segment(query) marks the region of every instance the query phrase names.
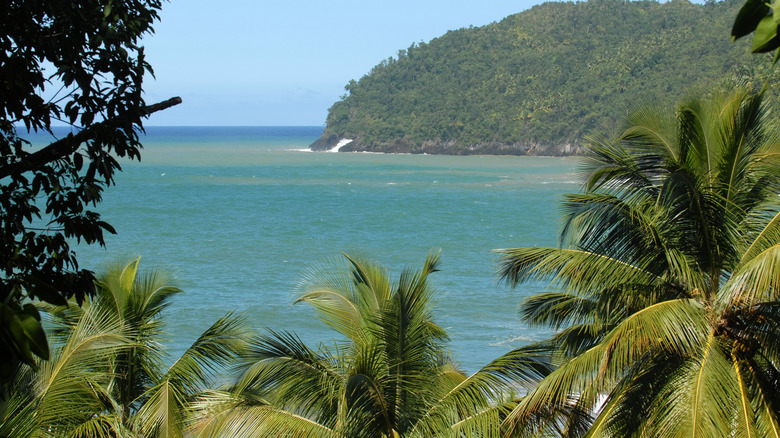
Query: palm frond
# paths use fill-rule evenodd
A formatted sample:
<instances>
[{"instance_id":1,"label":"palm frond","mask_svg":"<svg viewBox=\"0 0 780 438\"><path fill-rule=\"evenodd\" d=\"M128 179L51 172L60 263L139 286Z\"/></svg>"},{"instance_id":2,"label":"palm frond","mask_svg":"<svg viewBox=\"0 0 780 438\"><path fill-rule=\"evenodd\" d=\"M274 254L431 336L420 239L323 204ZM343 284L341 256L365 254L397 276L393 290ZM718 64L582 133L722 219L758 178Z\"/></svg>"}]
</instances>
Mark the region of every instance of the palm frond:
<instances>
[{"instance_id":1,"label":"palm frond","mask_svg":"<svg viewBox=\"0 0 780 438\"><path fill-rule=\"evenodd\" d=\"M208 416L204 417L195 430L198 436L206 438L216 437L258 437L262 436L275 437L341 438L344 436L331 429L298 414L263 403L233 403L222 401L207 404L211 407Z\"/></svg>"},{"instance_id":2,"label":"palm frond","mask_svg":"<svg viewBox=\"0 0 780 438\"><path fill-rule=\"evenodd\" d=\"M51 360L41 363L38 372L33 380L32 393L35 399L38 424L45 428L68 429L81 427L91 417L91 413L98 413L111 408L113 401L106 388L115 375L111 367L112 359L121 352L133 346L127 331L115 315L90 308L79 320L64 345L54 351Z\"/></svg>"},{"instance_id":3,"label":"palm frond","mask_svg":"<svg viewBox=\"0 0 780 438\"><path fill-rule=\"evenodd\" d=\"M706 315L696 302L688 300L675 300L660 303L650 306L628 317L606 335L601 343L565 363L541 381L529 395L524 398L508 419L510 423L521 424L531 418L536 413L548 408L564 408L575 400L578 395L589 391L594 394L610 391L612 386L618 382L632 365L646 354L660 350L676 354L683 354L696 349L701 343L700 334L707 323Z\"/></svg>"},{"instance_id":4,"label":"palm frond","mask_svg":"<svg viewBox=\"0 0 780 438\"><path fill-rule=\"evenodd\" d=\"M166 379L148 390L146 396L146 401L138 412L137 416L140 427L145 436L165 438L178 438L184 436L184 416L187 411L186 395L180 391L179 386L170 380Z\"/></svg>"},{"instance_id":5,"label":"palm frond","mask_svg":"<svg viewBox=\"0 0 780 438\"><path fill-rule=\"evenodd\" d=\"M384 268L364 258L344 254L344 260L332 261L324 265L317 265L306 273L300 287L304 292L296 302L306 302L312 305L318 313L320 319L341 334L354 342L361 342L369 323L364 317L382 308L392 293L392 286Z\"/></svg>"},{"instance_id":6,"label":"palm frond","mask_svg":"<svg viewBox=\"0 0 780 438\"><path fill-rule=\"evenodd\" d=\"M739 436L744 436L750 438L757 437L755 420L755 416L753 410L753 400L754 398L744 377L743 365L736 358L732 357L732 365L734 368L734 373L737 379L739 390L737 404L738 408L737 421L737 426L736 430Z\"/></svg>"},{"instance_id":7,"label":"palm frond","mask_svg":"<svg viewBox=\"0 0 780 438\"><path fill-rule=\"evenodd\" d=\"M367 436L381 436L391 434L403 419L404 412L399 412L404 406L398 399L399 394L393 392L397 382L390 373L382 356L384 352L377 345L373 348L362 348L353 360L345 383L343 392L344 408L346 412L345 421L340 429L348 436L359 436L362 430Z\"/></svg>"},{"instance_id":8,"label":"palm frond","mask_svg":"<svg viewBox=\"0 0 780 438\"><path fill-rule=\"evenodd\" d=\"M601 254L571 249L543 248L496 249L500 254L499 277L513 286L520 282L544 280L549 280L565 291L574 294L587 294L593 291L621 289L642 291L663 285L664 279L640 268Z\"/></svg>"},{"instance_id":9,"label":"palm frond","mask_svg":"<svg viewBox=\"0 0 780 438\"><path fill-rule=\"evenodd\" d=\"M590 146L588 174L586 189L591 192L596 190L631 197L639 194L654 197L660 177L670 162L675 162L679 159L680 149L674 129L674 115L663 110L648 105L635 109L629 116L624 129L615 141L593 141Z\"/></svg>"},{"instance_id":10,"label":"palm frond","mask_svg":"<svg viewBox=\"0 0 780 438\"><path fill-rule=\"evenodd\" d=\"M359 297L366 311L375 310L381 308L382 304L390 297L392 290L386 269L380 265L366 258L344 253L342 254L350 263L352 281L354 285L364 285L371 294L362 293Z\"/></svg>"},{"instance_id":11,"label":"palm frond","mask_svg":"<svg viewBox=\"0 0 780 438\"><path fill-rule=\"evenodd\" d=\"M642 196L626 200L610 194L588 192L590 193L565 195L563 206L565 222L560 236L562 246L567 246L571 243L574 248L592 252L599 252L625 262L642 266L652 267L654 259L663 260L662 247L664 230L668 228L667 223L669 219L663 209L658 209L655 204L656 198Z\"/></svg>"},{"instance_id":12,"label":"palm frond","mask_svg":"<svg viewBox=\"0 0 780 438\"><path fill-rule=\"evenodd\" d=\"M84 422L68 430L67 435L70 438L111 438L119 436L130 436L131 432L121 424L120 419L114 416L96 415L86 419Z\"/></svg>"},{"instance_id":13,"label":"palm frond","mask_svg":"<svg viewBox=\"0 0 780 438\"><path fill-rule=\"evenodd\" d=\"M307 293L303 294L296 302L305 302L311 305L318 310L320 317L324 322L349 339L360 339L363 333L363 328L359 309L349 296L344 293L343 289L330 289L325 287L311 288Z\"/></svg>"},{"instance_id":14,"label":"palm frond","mask_svg":"<svg viewBox=\"0 0 780 438\"><path fill-rule=\"evenodd\" d=\"M474 432L476 426L484 426L480 433L488 435L497 431L494 414L501 412L500 423L510 410L501 396L529 390L553 370L549 358L548 347L544 345L534 344L513 350L492 361L467 378L458 378L457 384L452 386L437 399L414 426L410 434L420 436L433 436L438 432L450 428L454 431L467 425Z\"/></svg>"},{"instance_id":15,"label":"palm frond","mask_svg":"<svg viewBox=\"0 0 780 438\"><path fill-rule=\"evenodd\" d=\"M574 324L554 334L547 343L550 347L552 357L556 358L560 361L565 361L572 357L582 353L593 347L603 340L604 336L612 329L617 321L622 320L626 316L619 311L615 311L618 315L614 322L604 322L600 321L592 323L580 324Z\"/></svg>"},{"instance_id":16,"label":"palm frond","mask_svg":"<svg viewBox=\"0 0 780 438\"><path fill-rule=\"evenodd\" d=\"M103 292L99 294L101 299L105 300L105 308L113 308L117 315L123 315L128 303L132 296L138 268L140 261L140 256L128 262L116 264L105 269L97 279L98 288Z\"/></svg>"},{"instance_id":17,"label":"palm frond","mask_svg":"<svg viewBox=\"0 0 780 438\"><path fill-rule=\"evenodd\" d=\"M548 326L554 329L558 329L573 324L593 321L594 311L598 306L591 297L584 297L561 292L546 292L526 298L521 305L520 310L521 319L532 326Z\"/></svg>"},{"instance_id":18,"label":"palm frond","mask_svg":"<svg viewBox=\"0 0 780 438\"><path fill-rule=\"evenodd\" d=\"M19 368L13 380L0 399L0 436L7 437L30 437L40 426L40 420L36 406L36 400L31 390L32 382L35 377L34 372L30 367L24 366Z\"/></svg>"},{"instance_id":19,"label":"palm frond","mask_svg":"<svg viewBox=\"0 0 780 438\"><path fill-rule=\"evenodd\" d=\"M461 419L453 424L440 424L437 429L432 429L429 434L419 434L418 437L441 436L462 437L460 436L472 437L497 438L505 436L501 428L502 421L512 409L515 403L511 401L503 403L496 403L485 408L481 411L467 417ZM444 431L449 433L442 433Z\"/></svg>"},{"instance_id":20,"label":"palm frond","mask_svg":"<svg viewBox=\"0 0 780 438\"><path fill-rule=\"evenodd\" d=\"M739 270L735 272L723 287L723 302L732 303L736 305L751 305L763 301L775 301L780 300L780 241L772 246L757 254L751 259L740 266Z\"/></svg>"},{"instance_id":21,"label":"palm frond","mask_svg":"<svg viewBox=\"0 0 780 438\"><path fill-rule=\"evenodd\" d=\"M230 364L248 348L248 331L245 319L235 314L229 313L218 320L202 333L194 343L172 364L166 374L166 378L179 386L178 390L185 394L189 394L201 391L211 384L210 378L221 371Z\"/></svg>"},{"instance_id":22,"label":"palm frond","mask_svg":"<svg viewBox=\"0 0 780 438\"><path fill-rule=\"evenodd\" d=\"M138 313L142 314L146 320L150 320L156 317L171 304L171 297L184 292L176 286L173 276L166 272L154 269L156 270L146 271L141 275L135 278L133 300Z\"/></svg>"},{"instance_id":23,"label":"palm frond","mask_svg":"<svg viewBox=\"0 0 780 438\"><path fill-rule=\"evenodd\" d=\"M780 374L774 364L760 357L755 356L735 361L736 371L740 373L741 380L749 392L750 400L756 428L758 432L755 436L780 437L780 390Z\"/></svg>"},{"instance_id":24,"label":"palm frond","mask_svg":"<svg viewBox=\"0 0 780 438\"><path fill-rule=\"evenodd\" d=\"M234 390L240 394L249 393L278 400L281 407L289 405L305 415L316 414L326 418L335 416L339 399L339 390L344 387L345 378L340 370L336 368L330 359L309 348L295 335L270 331L270 335L260 335L253 341L238 370L241 374Z\"/></svg>"},{"instance_id":25,"label":"palm frond","mask_svg":"<svg viewBox=\"0 0 780 438\"><path fill-rule=\"evenodd\" d=\"M750 243L748 247L742 251L742 256L740 261L740 265L743 265L771 247L779 242L780 242L780 211L777 211L765 224L765 225L754 239Z\"/></svg>"},{"instance_id":26,"label":"palm frond","mask_svg":"<svg viewBox=\"0 0 780 438\"><path fill-rule=\"evenodd\" d=\"M647 429L647 420L657 397L666 377L675 371L681 359L664 351L654 351L635 361L608 395L603 400L603 405L597 410L598 416L594 420L585 437L590 438L616 436L638 436L641 431Z\"/></svg>"},{"instance_id":27,"label":"palm frond","mask_svg":"<svg viewBox=\"0 0 780 438\"><path fill-rule=\"evenodd\" d=\"M670 379L659 397L658 408L653 414L652 429L659 436L718 436L725 430L730 430L738 420L735 408L738 398L738 381L727 355L717 337L710 335L698 353L692 355L677 371Z\"/></svg>"},{"instance_id":28,"label":"palm frond","mask_svg":"<svg viewBox=\"0 0 780 438\"><path fill-rule=\"evenodd\" d=\"M719 123L714 125L721 127L720 142L723 146L720 154L714 159L716 166L713 173L717 176L717 181L714 185L726 202L731 202L751 185L751 176L755 171L756 160L761 160L768 146L777 141L777 133L766 129L763 122L767 117L767 107L763 104L760 96L748 93L744 90L737 90L727 97L727 102L724 106Z\"/></svg>"},{"instance_id":29,"label":"palm frond","mask_svg":"<svg viewBox=\"0 0 780 438\"><path fill-rule=\"evenodd\" d=\"M229 313L217 321L209 328L173 363L165 374L138 398L143 402L136 415L137 426L148 436L173 437L184 436L186 417L190 415L191 409L188 401L192 396L204 390L212 383L211 379L245 350L247 344L245 323L243 318Z\"/></svg>"}]
</instances>

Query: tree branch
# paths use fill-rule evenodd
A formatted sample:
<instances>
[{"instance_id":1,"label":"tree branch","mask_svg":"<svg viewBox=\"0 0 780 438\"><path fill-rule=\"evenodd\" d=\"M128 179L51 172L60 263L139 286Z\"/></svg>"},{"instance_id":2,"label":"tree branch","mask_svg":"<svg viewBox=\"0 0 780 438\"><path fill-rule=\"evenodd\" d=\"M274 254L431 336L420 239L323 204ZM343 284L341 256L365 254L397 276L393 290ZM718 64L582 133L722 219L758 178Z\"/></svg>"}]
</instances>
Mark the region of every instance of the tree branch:
<instances>
[{"instance_id":1,"label":"tree branch","mask_svg":"<svg viewBox=\"0 0 780 438\"><path fill-rule=\"evenodd\" d=\"M92 138L96 129L106 124L106 122L99 122L84 129L75 134L71 134L54 142L43 148L31 154L19 161L9 165L0 167L0 179L13 175L18 175L35 169L50 162L63 158L72 154L78 149L81 144ZM146 106L140 110L142 116L147 117L153 113L163 110L182 103L181 97L175 97L165 101Z\"/></svg>"},{"instance_id":2,"label":"tree branch","mask_svg":"<svg viewBox=\"0 0 780 438\"><path fill-rule=\"evenodd\" d=\"M182 103L181 97L174 97L167 100L154 104L146 106L141 110L142 116L147 116L155 112L163 110Z\"/></svg>"}]
</instances>

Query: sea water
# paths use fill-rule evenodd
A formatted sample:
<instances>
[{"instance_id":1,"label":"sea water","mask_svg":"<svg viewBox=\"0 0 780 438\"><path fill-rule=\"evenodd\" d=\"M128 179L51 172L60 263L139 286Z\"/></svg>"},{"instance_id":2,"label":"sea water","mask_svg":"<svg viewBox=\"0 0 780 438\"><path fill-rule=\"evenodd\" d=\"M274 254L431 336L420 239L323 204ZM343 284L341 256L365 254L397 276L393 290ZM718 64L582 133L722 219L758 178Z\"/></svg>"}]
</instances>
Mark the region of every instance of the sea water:
<instances>
[{"instance_id":1,"label":"sea water","mask_svg":"<svg viewBox=\"0 0 780 438\"><path fill-rule=\"evenodd\" d=\"M436 321L450 333L452 354L465 370L473 371L507 351L551 335L547 330L527 327L520 321L516 310L525 297L548 290L547 283L531 283L512 288L497 281L497 248L558 245L561 194L580 190L576 158L484 156L443 156L313 152L306 149L320 134L322 127L147 127L141 162L122 161L123 170L97 209L118 233L107 237L105 246L78 246L77 251L82 267L98 271L111 262L141 255L142 268L159 268L175 273L179 286L187 293L177 296L165 314L169 351L174 357L184 351L211 323L228 312L240 312L255 330L293 331L311 345L329 344L335 335L306 304L292 304L300 293L298 284L308 268L340 256L341 252L364 255L387 267L396 280L404 267L419 268L430 250L441 250L441 271L431 275L436 291Z\"/></svg>"}]
</instances>

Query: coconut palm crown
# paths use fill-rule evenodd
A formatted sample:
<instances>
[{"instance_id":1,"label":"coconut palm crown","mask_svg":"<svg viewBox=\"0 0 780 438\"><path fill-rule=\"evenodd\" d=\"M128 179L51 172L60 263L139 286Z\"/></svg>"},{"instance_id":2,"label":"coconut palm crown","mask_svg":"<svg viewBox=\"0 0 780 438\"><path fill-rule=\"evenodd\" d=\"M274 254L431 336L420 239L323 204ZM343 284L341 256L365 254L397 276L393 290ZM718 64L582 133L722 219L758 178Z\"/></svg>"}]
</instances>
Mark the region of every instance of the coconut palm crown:
<instances>
[{"instance_id":1,"label":"coconut palm crown","mask_svg":"<svg viewBox=\"0 0 780 438\"><path fill-rule=\"evenodd\" d=\"M780 436L780 242L778 136L761 95L738 89L686 101L673 113L645 107L630 115L625 129L613 140L594 140L587 167L584 193L568 195L564 202L565 218L560 248L521 248L500 250L500 276L513 286L526 281L548 280L559 290L534 296L524 302L521 313L527 322L560 330L546 345L558 366L511 413L506 422L517 431L533 431L545 424L537 412L572 405L595 416L586 436Z\"/></svg>"},{"instance_id":2,"label":"coconut palm crown","mask_svg":"<svg viewBox=\"0 0 780 438\"><path fill-rule=\"evenodd\" d=\"M183 292L174 285L172 277L159 270L138 271L140 258L109 267L98 278L96 293L80 307L73 303L68 306L42 306L50 318L53 353L50 361L40 362L38 372L22 367L8 393L0 399L0 436L31 437L184 437L191 405L196 395L212 385L216 374L246 347L247 331L241 318L229 314L215 322L178 358L172 361L161 345L165 334L162 316L172 297Z\"/></svg>"},{"instance_id":3,"label":"coconut palm crown","mask_svg":"<svg viewBox=\"0 0 780 438\"><path fill-rule=\"evenodd\" d=\"M519 350L496 360L468 378L449 357L446 350L447 333L433 320L433 290L428 277L437 270L439 256L431 253L420 270L405 269L397 282L391 282L384 267L364 258L346 255L345 260L313 269L303 282L304 293L297 301L311 304L322 319L340 335L331 345L311 349L292 333L272 332L258 338L240 370L240 378L232 392L216 392L203 399L200 436L412 437L463 436L500 437L500 423L514 405L508 391L511 382L538 381L547 368L542 357L534 349Z\"/></svg>"}]
</instances>

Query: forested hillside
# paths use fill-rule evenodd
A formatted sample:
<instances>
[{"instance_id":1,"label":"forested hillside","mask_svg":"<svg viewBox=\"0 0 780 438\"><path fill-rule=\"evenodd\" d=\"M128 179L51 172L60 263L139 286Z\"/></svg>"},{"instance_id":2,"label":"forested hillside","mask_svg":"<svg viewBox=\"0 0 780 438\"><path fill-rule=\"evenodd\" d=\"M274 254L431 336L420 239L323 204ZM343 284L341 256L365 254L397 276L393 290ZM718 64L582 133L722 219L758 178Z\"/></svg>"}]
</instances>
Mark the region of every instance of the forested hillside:
<instances>
[{"instance_id":1,"label":"forested hillside","mask_svg":"<svg viewBox=\"0 0 780 438\"><path fill-rule=\"evenodd\" d=\"M705 89L732 76L753 81L772 71L770 59L749 53L747 38L732 44L729 30L743 0L694 4L681 0L661 4L651 1L590 0L578 3L545 3L486 26L454 30L427 43L414 44L373 68L367 75L346 85L347 94L330 108L323 137L313 144L312 149L331 149L345 139L354 140L340 150L457 154L488 153L551 155L576 153L587 135L608 132L627 111L639 104L657 102L666 106L681 99L693 89Z\"/></svg>"}]
</instances>

